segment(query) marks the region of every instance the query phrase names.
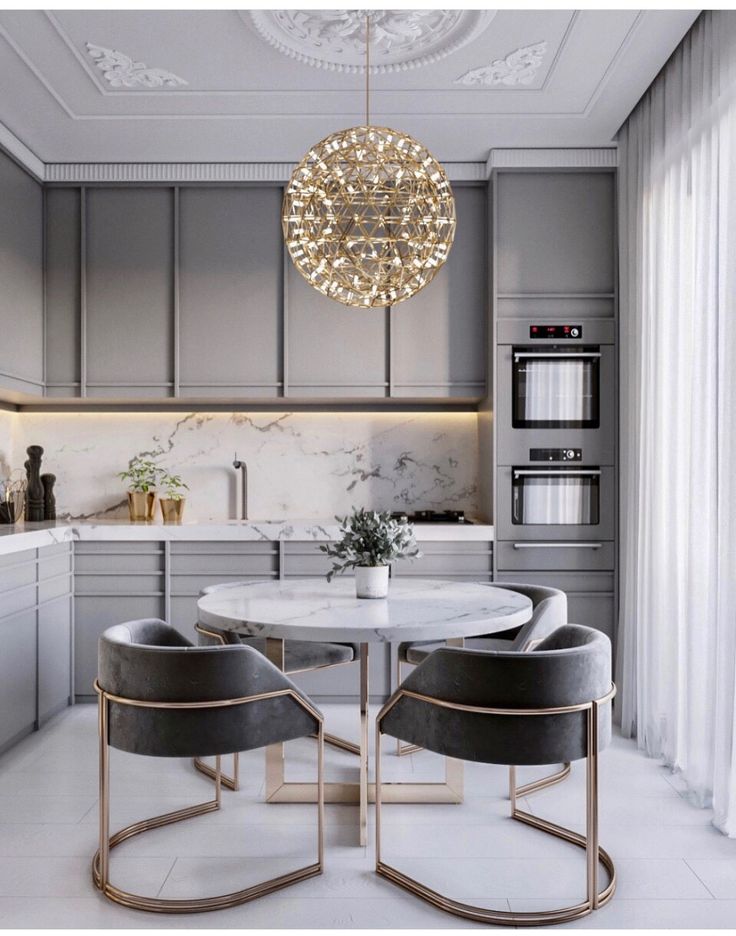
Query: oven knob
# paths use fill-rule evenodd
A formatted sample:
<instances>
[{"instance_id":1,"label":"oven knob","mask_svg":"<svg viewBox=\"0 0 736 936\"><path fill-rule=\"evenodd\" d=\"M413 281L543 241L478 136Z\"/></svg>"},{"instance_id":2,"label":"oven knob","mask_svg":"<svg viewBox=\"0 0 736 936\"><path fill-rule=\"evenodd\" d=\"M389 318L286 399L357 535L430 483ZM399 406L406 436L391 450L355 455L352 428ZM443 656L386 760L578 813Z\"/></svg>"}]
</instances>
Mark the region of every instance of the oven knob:
<instances>
[{"instance_id":1,"label":"oven knob","mask_svg":"<svg viewBox=\"0 0 736 936\"><path fill-rule=\"evenodd\" d=\"M572 327L570 331L571 337L578 337L579 335L579 329L575 327Z\"/></svg>"},{"instance_id":2,"label":"oven knob","mask_svg":"<svg viewBox=\"0 0 736 936\"><path fill-rule=\"evenodd\" d=\"M573 460L575 457L575 451L573 450L567 450L565 454L566 461L567 460Z\"/></svg>"}]
</instances>

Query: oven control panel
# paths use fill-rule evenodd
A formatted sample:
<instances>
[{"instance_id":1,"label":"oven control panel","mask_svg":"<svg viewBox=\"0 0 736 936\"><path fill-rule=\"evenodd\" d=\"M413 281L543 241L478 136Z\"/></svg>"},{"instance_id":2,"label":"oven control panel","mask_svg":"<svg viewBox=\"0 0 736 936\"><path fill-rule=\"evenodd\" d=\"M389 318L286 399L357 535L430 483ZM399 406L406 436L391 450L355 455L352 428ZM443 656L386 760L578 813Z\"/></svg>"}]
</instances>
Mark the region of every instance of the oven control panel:
<instances>
[{"instance_id":1,"label":"oven control panel","mask_svg":"<svg viewBox=\"0 0 736 936\"><path fill-rule=\"evenodd\" d=\"M582 325L578 324L574 325L557 324L551 325L542 325L534 324L529 326L529 339L582 339Z\"/></svg>"},{"instance_id":2,"label":"oven control panel","mask_svg":"<svg viewBox=\"0 0 736 936\"><path fill-rule=\"evenodd\" d=\"M582 449L578 448L532 448L530 451L530 462L578 462L582 461Z\"/></svg>"}]
</instances>

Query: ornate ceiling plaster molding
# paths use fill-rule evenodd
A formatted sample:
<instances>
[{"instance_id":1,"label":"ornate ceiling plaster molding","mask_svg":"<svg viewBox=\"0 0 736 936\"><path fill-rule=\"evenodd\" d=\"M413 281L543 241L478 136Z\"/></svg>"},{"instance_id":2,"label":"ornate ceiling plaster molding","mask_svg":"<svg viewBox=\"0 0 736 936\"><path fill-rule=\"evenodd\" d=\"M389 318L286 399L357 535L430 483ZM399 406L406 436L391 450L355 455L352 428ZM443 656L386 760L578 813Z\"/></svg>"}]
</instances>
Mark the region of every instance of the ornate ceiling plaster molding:
<instances>
[{"instance_id":1,"label":"ornate ceiling plaster molding","mask_svg":"<svg viewBox=\"0 0 736 936\"><path fill-rule=\"evenodd\" d=\"M150 68L142 62L137 62L123 53L88 42L85 45L89 56L100 70L111 88L142 88L146 90L172 88L188 85L187 81L164 69L158 68Z\"/></svg>"},{"instance_id":2,"label":"ornate ceiling plaster molding","mask_svg":"<svg viewBox=\"0 0 736 936\"><path fill-rule=\"evenodd\" d=\"M370 73L380 74L416 68L443 59L481 34L495 16L496 10L404 10L370 10L371 56ZM366 24L365 19L368 11L340 10L250 10L250 18L258 34L268 43L286 56L314 67L350 74L365 73Z\"/></svg>"},{"instance_id":3,"label":"ornate ceiling plaster molding","mask_svg":"<svg viewBox=\"0 0 736 936\"><path fill-rule=\"evenodd\" d=\"M468 86L477 86L490 87L498 85L508 86L529 85L533 81L537 71L541 65L547 50L547 41L543 41L520 48L508 54L502 59L495 60L488 65L472 69L456 79L454 83Z\"/></svg>"}]
</instances>

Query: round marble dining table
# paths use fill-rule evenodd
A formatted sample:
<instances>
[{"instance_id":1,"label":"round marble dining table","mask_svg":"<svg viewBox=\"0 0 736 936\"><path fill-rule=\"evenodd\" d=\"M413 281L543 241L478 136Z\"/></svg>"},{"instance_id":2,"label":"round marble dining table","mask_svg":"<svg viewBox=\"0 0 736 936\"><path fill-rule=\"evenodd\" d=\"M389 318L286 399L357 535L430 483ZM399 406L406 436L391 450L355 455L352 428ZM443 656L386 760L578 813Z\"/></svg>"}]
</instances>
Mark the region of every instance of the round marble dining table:
<instances>
[{"instance_id":1,"label":"round marble dining table","mask_svg":"<svg viewBox=\"0 0 736 936\"><path fill-rule=\"evenodd\" d=\"M266 637L266 656L284 670L284 640L293 639L360 644L360 744L355 749L359 756L359 783L325 783L325 801L360 803L360 845L366 842L368 801L376 794L368 780L368 665L370 644L421 640L442 641L461 647L463 638L507 630L525 623L532 616L532 603L526 595L482 583L408 578L392 578L387 599L357 599L352 578L338 578L329 583L322 579L286 580L240 584L218 588L198 599L198 620L204 630L208 624L236 632L240 636ZM462 802L462 763L447 760L445 783L382 783L382 798L386 802ZM283 745L274 745L266 751L266 797L268 802L315 802L317 784L285 782Z\"/></svg>"}]
</instances>

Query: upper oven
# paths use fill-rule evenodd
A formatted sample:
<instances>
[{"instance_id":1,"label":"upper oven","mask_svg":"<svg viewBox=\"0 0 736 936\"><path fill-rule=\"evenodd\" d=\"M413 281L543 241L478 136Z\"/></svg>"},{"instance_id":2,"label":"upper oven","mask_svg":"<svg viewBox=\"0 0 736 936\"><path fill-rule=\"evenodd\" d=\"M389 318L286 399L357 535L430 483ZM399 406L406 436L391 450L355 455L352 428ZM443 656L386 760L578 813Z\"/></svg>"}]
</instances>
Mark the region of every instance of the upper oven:
<instances>
[{"instance_id":1,"label":"upper oven","mask_svg":"<svg viewBox=\"0 0 736 936\"><path fill-rule=\"evenodd\" d=\"M542 349L523 345L512 347L512 426L516 429L597 429L600 425L600 346L551 345Z\"/></svg>"},{"instance_id":2,"label":"upper oven","mask_svg":"<svg viewBox=\"0 0 736 936\"><path fill-rule=\"evenodd\" d=\"M566 461L570 458L556 458L555 452L576 451L575 462L609 465L614 464L615 426L615 353L612 323L595 321L569 326L544 326L508 320L498 324L496 422L499 465L511 465L540 461L539 452L544 452L543 461Z\"/></svg>"}]
</instances>

